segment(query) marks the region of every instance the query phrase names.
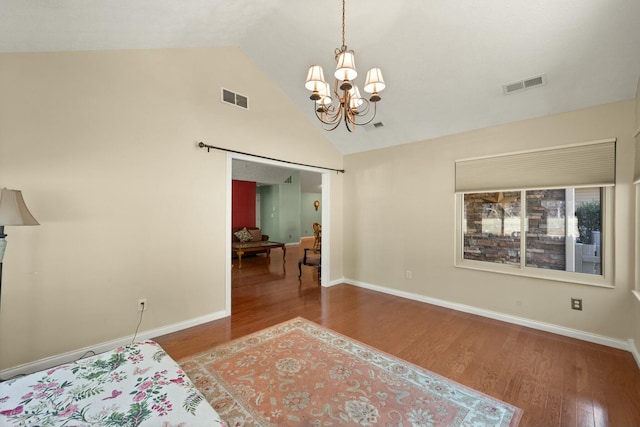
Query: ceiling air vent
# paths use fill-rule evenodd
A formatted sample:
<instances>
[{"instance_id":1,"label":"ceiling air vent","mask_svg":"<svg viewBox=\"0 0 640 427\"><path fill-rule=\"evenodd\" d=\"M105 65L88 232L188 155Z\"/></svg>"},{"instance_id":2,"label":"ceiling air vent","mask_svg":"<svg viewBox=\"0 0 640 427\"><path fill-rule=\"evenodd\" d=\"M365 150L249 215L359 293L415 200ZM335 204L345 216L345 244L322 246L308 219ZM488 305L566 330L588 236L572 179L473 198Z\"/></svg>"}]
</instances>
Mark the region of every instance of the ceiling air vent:
<instances>
[{"instance_id":1,"label":"ceiling air vent","mask_svg":"<svg viewBox=\"0 0 640 427\"><path fill-rule=\"evenodd\" d=\"M546 78L544 74L537 76L533 77L523 80L515 82L510 83L503 85L503 91L504 95L506 95L525 90L545 85L546 83Z\"/></svg>"},{"instance_id":2,"label":"ceiling air vent","mask_svg":"<svg viewBox=\"0 0 640 427\"><path fill-rule=\"evenodd\" d=\"M221 98L222 102L226 103L231 104L244 109L248 109L248 98L245 96L231 91L226 89L222 88L221 93Z\"/></svg>"},{"instance_id":3,"label":"ceiling air vent","mask_svg":"<svg viewBox=\"0 0 640 427\"><path fill-rule=\"evenodd\" d=\"M384 127L384 126L383 122L379 121L380 122L377 122L364 126L365 130L370 131L376 130L380 128Z\"/></svg>"}]
</instances>

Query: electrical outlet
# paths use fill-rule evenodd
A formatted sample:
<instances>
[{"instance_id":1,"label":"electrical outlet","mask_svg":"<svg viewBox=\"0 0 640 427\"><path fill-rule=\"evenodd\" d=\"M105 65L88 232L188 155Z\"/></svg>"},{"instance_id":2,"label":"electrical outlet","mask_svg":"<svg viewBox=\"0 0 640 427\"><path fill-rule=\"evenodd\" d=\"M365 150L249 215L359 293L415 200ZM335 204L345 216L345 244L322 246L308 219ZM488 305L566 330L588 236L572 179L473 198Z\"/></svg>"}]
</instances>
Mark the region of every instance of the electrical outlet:
<instances>
[{"instance_id":1,"label":"electrical outlet","mask_svg":"<svg viewBox=\"0 0 640 427\"><path fill-rule=\"evenodd\" d=\"M138 300L138 311L140 312L145 311L149 308L148 307L147 299L145 298Z\"/></svg>"},{"instance_id":2,"label":"electrical outlet","mask_svg":"<svg viewBox=\"0 0 640 427\"><path fill-rule=\"evenodd\" d=\"M573 310L577 310L582 311L582 299L575 298L571 298L571 307Z\"/></svg>"},{"instance_id":3,"label":"electrical outlet","mask_svg":"<svg viewBox=\"0 0 640 427\"><path fill-rule=\"evenodd\" d=\"M406 279L412 279L412 271L408 270L406 270Z\"/></svg>"}]
</instances>

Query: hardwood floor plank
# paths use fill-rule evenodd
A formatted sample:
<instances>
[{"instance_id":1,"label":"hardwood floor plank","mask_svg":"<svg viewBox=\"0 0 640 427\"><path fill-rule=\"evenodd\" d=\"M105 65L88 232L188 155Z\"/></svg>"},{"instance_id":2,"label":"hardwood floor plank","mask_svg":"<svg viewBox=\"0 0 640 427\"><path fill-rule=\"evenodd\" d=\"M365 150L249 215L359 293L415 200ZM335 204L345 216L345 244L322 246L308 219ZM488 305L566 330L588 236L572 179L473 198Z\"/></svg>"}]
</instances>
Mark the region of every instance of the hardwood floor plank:
<instances>
[{"instance_id":1,"label":"hardwood floor plank","mask_svg":"<svg viewBox=\"0 0 640 427\"><path fill-rule=\"evenodd\" d=\"M562 394L556 390L548 392L547 399L545 405L543 414L541 414L541 419L540 426L556 426L560 425L562 405Z\"/></svg>"},{"instance_id":2,"label":"hardwood floor plank","mask_svg":"<svg viewBox=\"0 0 640 427\"><path fill-rule=\"evenodd\" d=\"M577 384L578 370L576 356L574 350L569 348L567 352L558 354L563 358L563 373L562 377L563 391L563 395L561 417L561 425L576 426L578 417L578 403Z\"/></svg>"},{"instance_id":3,"label":"hardwood floor plank","mask_svg":"<svg viewBox=\"0 0 640 427\"><path fill-rule=\"evenodd\" d=\"M482 392L520 407L525 411L519 426L640 426L640 371L632 355L627 352L427 304L409 300L344 284L326 288L319 287L316 269L303 267L302 279L298 280L297 262L301 247L288 246L284 271L281 251L273 250L269 258L260 255L243 259L243 270L232 270L232 316L155 339L177 360L239 337L300 316Z\"/></svg>"}]
</instances>

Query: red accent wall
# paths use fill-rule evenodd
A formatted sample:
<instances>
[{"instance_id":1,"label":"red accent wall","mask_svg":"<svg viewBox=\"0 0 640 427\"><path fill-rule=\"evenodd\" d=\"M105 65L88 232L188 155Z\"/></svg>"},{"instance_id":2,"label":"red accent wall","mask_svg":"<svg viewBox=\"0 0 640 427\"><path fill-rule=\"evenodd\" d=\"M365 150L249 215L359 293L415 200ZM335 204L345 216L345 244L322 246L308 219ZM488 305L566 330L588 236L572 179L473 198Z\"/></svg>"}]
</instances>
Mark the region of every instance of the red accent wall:
<instances>
[{"instance_id":1,"label":"red accent wall","mask_svg":"<svg viewBox=\"0 0 640 427\"><path fill-rule=\"evenodd\" d=\"M256 183L246 181L232 180L232 227L255 227L256 223L256 217L255 213L256 209Z\"/></svg>"}]
</instances>

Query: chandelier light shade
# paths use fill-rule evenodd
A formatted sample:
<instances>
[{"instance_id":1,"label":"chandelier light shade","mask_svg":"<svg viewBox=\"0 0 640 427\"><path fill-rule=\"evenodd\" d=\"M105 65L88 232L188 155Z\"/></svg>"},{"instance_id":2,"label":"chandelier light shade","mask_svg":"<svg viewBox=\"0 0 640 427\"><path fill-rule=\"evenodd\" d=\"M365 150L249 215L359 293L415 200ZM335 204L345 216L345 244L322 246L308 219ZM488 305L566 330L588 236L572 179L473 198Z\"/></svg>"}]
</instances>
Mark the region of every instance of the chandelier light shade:
<instances>
[{"instance_id":1,"label":"chandelier light shade","mask_svg":"<svg viewBox=\"0 0 640 427\"><path fill-rule=\"evenodd\" d=\"M380 68L373 68L368 71L364 87L364 91L372 95L367 99L362 97L355 81L358 75L355 63L355 55L353 50L348 50L345 41L345 0L342 0L342 46L335 50L336 69L334 73L335 80L332 92L330 84L325 81L322 67L318 65L312 65L308 70L305 88L311 91L310 99L314 102L314 109L316 116L322 123L324 128L330 131L335 130L343 121L349 133L353 131L356 126L365 125L371 122L375 117L377 109L377 104L381 99L379 93L386 87Z\"/></svg>"},{"instance_id":2,"label":"chandelier light shade","mask_svg":"<svg viewBox=\"0 0 640 427\"><path fill-rule=\"evenodd\" d=\"M343 50L338 53L336 60L337 60L336 70L334 74L336 79L346 81L353 81L357 76L357 71L355 67L355 56L352 50Z\"/></svg>"},{"instance_id":3,"label":"chandelier light shade","mask_svg":"<svg viewBox=\"0 0 640 427\"><path fill-rule=\"evenodd\" d=\"M322 89L319 93L320 97L320 99L316 101L316 104L329 105L331 104L333 100L331 96L331 91L330 93L329 85L325 83Z\"/></svg>"},{"instance_id":4,"label":"chandelier light shade","mask_svg":"<svg viewBox=\"0 0 640 427\"><path fill-rule=\"evenodd\" d=\"M378 93L385 88L385 84L383 79L381 70L378 68L373 68L368 71L366 79L364 88L365 92L372 94L372 101L376 102L380 100Z\"/></svg>"},{"instance_id":5,"label":"chandelier light shade","mask_svg":"<svg viewBox=\"0 0 640 427\"><path fill-rule=\"evenodd\" d=\"M364 104L366 100L361 97L360 92L357 86L353 86L348 92L349 92L350 103L349 104L352 109L356 109L360 107Z\"/></svg>"},{"instance_id":6,"label":"chandelier light shade","mask_svg":"<svg viewBox=\"0 0 640 427\"><path fill-rule=\"evenodd\" d=\"M319 93L325 90L327 85L324 79L324 75L322 67L316 65L312 65L309 69L305 86L309 90L310 90L314 93ZM317 99L320 99L320 96L318 95Z\"/></svg>"}]
</instances>

